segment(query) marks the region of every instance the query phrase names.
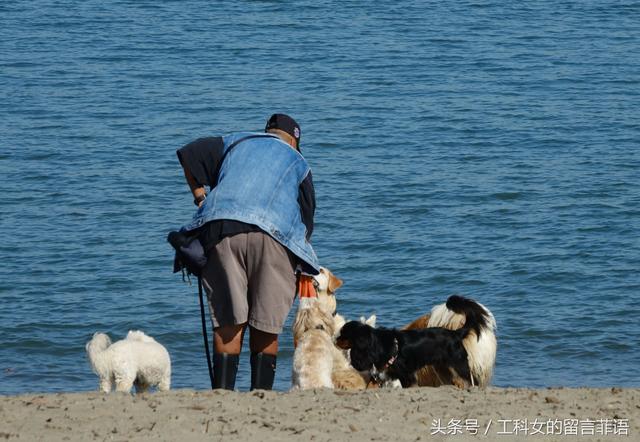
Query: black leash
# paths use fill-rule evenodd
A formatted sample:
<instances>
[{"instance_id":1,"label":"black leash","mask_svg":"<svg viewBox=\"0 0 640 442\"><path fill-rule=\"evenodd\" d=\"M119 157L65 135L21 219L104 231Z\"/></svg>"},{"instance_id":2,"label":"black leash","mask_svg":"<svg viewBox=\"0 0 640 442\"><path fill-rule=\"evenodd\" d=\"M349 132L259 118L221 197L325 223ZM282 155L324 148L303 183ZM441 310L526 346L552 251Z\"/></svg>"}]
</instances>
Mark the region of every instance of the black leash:
<instances>
[{"instance_id":1,"label":"black leash","mask_svg":"<svg viewBox=\"0 0 640 442\"><path fill-rule=\"evenodd\" d=\"M201 277L198 277L198 288L200 307L201 316L202 322L202 330L206 355L209 374L212 390L214 387L213 370L212 365L206 325L205 311L204 307L203 294Z\"/></svg>"}]
</instances>

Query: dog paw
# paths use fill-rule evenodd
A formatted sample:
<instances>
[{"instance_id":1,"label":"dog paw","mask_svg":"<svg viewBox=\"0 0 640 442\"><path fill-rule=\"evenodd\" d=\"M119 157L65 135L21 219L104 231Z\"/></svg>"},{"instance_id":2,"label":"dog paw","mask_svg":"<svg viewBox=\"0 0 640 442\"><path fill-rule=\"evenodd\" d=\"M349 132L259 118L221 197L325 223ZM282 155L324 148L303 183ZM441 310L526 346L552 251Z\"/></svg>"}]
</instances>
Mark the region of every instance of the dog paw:
<instances>
[{"instance_id":1,"label":"dog paw","mask_svg":"<svg viewBox=\"0 0 640 442\"><path fill-rule=\"evenodd\" d=\"M466 384L463 379L458 378L454 378L452 381L453 385L460 389L464 389L466 388Z\"/></svg>"}]
</instances>

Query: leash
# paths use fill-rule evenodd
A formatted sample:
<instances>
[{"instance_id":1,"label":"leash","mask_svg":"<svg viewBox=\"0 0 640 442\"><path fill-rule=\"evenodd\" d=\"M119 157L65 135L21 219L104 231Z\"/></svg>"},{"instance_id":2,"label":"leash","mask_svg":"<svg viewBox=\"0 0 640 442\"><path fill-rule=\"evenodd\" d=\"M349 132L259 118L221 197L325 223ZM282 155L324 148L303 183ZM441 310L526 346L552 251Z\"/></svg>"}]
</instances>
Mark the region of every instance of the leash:
<instances>
[{"instance_id":1,"label":"leash","mask_svg":"<svg viewBox=\"0 0 640 442\"><path fill-rule=\"evenodd\" d=\"M206 322L204 304L203 298L202 281L200 276L198 276L198 288L200 308L202 324L202 330L204 342L205 351L207 360L208 369L212 390L214 387L213 370L212 365L209 345L208 340L208 336L206 326Z\"/></svg>"},{"instance_id":2,"label":"leash","mask_svg":"<svg viewBox=\"0 0 640 442\"><path fill-rule=\"evenodd\" d=\"M399 347L397 338L394 337L394 345L391 356L379 372L374 364L370 372L371 379L365 388L369 388L369 384L374 384L380 387L385 380L383 377L388 369L394 364L397 359L399 355Z\"/></svg>"}]
</instances>

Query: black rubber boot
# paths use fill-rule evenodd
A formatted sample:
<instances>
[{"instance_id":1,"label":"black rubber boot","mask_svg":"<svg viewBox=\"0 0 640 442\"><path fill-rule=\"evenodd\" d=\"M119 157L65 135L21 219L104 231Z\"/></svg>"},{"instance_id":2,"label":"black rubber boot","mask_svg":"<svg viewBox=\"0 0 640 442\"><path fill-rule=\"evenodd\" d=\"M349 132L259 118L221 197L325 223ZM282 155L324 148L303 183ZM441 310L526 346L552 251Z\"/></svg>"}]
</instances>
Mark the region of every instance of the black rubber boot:
<instances>
[{"instance_id":1,"label":"black rubber boot","mask_svg":"<svg viewBox=\"0 0 640 442\"><path fill-rule=\"evenodd\" d=\"M251 365L251 390L257 389L270 390L272 389L276 370L276 356L263 353L251 353L250 361Z\"/></svg>"},{"instance_id":2,"label":"black rubber boot","mask_svg":"<svg viewBox=\"0 0 640 442\"><path fill-rule=\"evenodd\" d=\"M233 355L225 353L216 353L213 357L214 387L214 389L223 389L232 390L234 389L239 359L239 355Z\"/></svg>"}]
</instances>

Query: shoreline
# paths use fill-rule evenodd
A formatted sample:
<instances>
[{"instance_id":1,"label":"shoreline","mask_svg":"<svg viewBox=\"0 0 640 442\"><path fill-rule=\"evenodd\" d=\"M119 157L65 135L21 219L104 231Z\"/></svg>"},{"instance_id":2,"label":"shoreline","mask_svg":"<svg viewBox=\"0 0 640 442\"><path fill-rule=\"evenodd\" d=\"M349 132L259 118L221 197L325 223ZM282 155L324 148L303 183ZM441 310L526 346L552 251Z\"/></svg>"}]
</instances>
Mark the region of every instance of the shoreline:
<instances>
[{"instance_id":1,"label":"shoreline","mask_svg":"<svg viewBox=\"0 0 640 442\"><path fill-rule=\"evenodd\" d=\"M290 392L260 391L247 392L178 390L137 395L114 393L107 395L97 392L81 393L24 394L17 396L0 396L0 440L67 440L74 441L97 440L178 440L182 442L205 440L275 440L354 441L384 440L407 441L452 438L457 441L486 440L521 440L531 438L535 440L557 440L561 438L585 440L615 440L628 437L635 440L640 432L640 388L553 388L539 389L490 387L484 390L477 389L461 390L451 387L392 390L383 389L348 392L335 390L314 390Z\"/></svg>"}]
</instances>

